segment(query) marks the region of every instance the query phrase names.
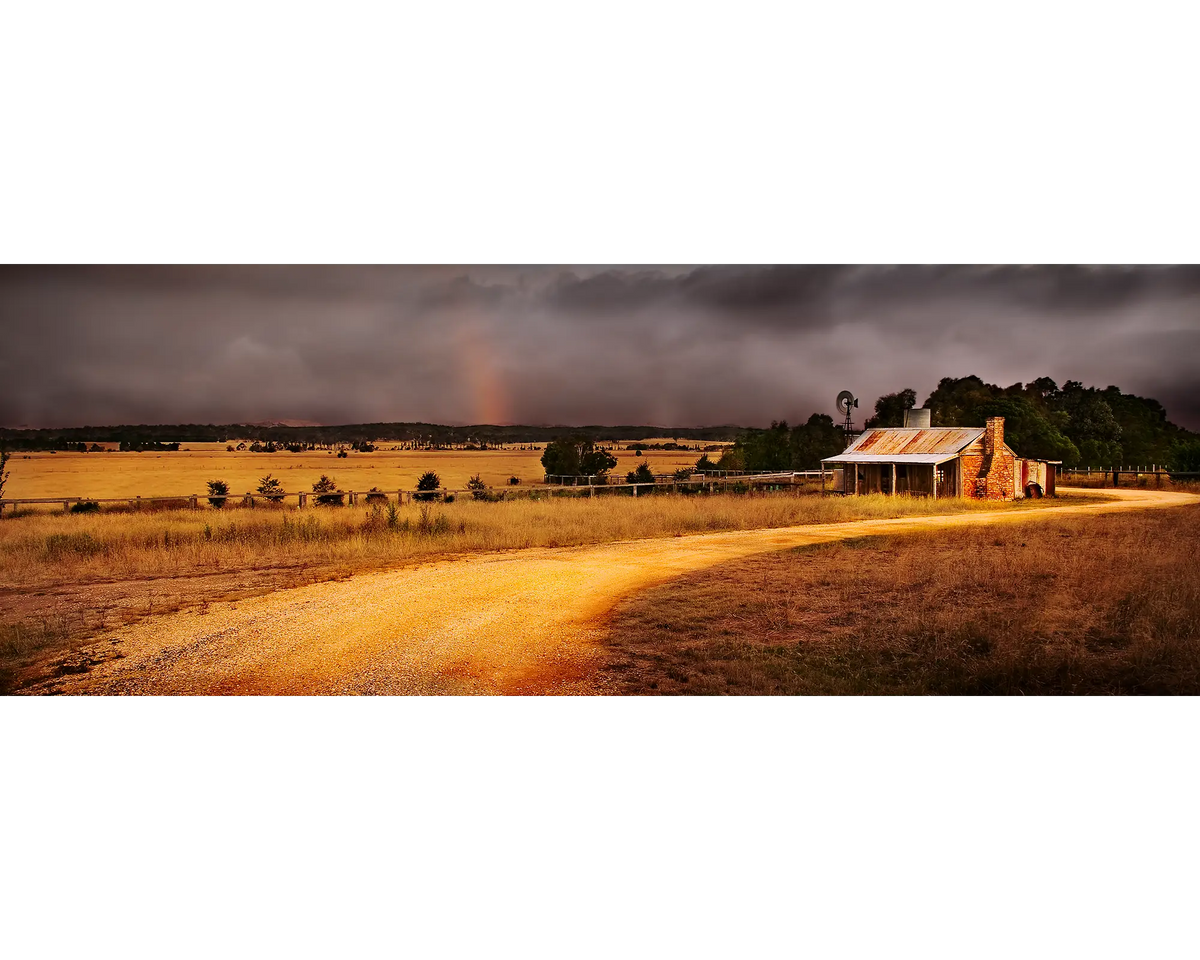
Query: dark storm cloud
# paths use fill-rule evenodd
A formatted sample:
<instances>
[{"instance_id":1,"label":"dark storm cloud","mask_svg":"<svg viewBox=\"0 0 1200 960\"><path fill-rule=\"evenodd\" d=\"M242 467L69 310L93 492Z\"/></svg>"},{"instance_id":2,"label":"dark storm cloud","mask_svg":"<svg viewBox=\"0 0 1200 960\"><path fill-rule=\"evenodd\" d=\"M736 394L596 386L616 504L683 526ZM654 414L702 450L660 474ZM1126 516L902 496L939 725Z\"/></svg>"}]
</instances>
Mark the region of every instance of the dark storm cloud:
<instances>
[{"instance_id":1,"label":"dark storm cloud","mask_svg":"<svg viewBox=\"0 0 1200 960\"><path fill-rule=\"evenodd\" d=\"M860 292L877 300L926 300L931 297L977 299L1060 313L1075 310L1109 310L1149 299L1194 295L1200 290L1200 268L1192 266L1140 267L1060 265L1024 266L1003 265L966 267L940 266L920 266L864 269L858 284Z\"/></svg>"},{"instance_id":2,"label":"dark storm cloud","mask_svg":"<svg viewBox=\"0 0 1200 960\"><path fill-rule=\"evenodd\" d=\"M582 278L571 272L559 274L547 292L547 302L557 308L566 311L606 312L636 310L662 304L673 299L677 292L675 282L664 274L655 271L631 272L606 270L594 275Z\"/></svg>"},{"instance_id":3,"label":"dark storm cloud","mask_svg":"<svg viewBox=\"0 0 1200 960\"><path fill-rule=\"evenodd\" d=\"M563 310L607 312L682 307L760 319L762 315L813 311L824 306L844 268L824 266L771 266L767 267L702 267L674 276L650 270L636 272L608 270L583 278L567 272L558 276L550 291L550 301Z\"/></svg>"},{"instance_id":4,"label":"dark storm cloud","mask_svg":"<svg viewBox=\"0 0 1200 960\"><path fill-rule=\"evenodd\" d=\"M867 409L875 396L911 385L923 399L941 377L975 374L1002 385L1043 376L1109 385L1161 399L1175 421L1200 428L1196 357L1200 355L1200 270L1194 267L939 267L784 266L620 267L161 266L0 268L0 423L6 425L295 419L335 422L390 420L696 424L806 418L812 411L832 412L832 398L842 387L856 391Z\"/></svg>"}]
</instances>

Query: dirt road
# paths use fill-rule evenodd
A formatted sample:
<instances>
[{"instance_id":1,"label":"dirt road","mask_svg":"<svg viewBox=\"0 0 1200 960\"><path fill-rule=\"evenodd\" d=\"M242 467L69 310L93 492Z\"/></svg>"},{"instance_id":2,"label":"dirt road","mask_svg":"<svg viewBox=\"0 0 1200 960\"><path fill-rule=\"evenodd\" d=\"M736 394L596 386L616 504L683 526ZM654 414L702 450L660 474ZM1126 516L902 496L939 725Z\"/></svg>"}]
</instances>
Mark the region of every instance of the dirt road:
<instances>
[{"instance_id":1,"label":"dirt road","mask_svg":"<svg viewBox=\"0 0 1200 960\"><path fill-rule=\"evenodd\" d=\"M533 549L467 557L276 592L265 596L146 620L106 637L91 648L98 663L90 672L67 676L32 692L115 694L499 694L604 693L592 676L602 657L603 617L621 597L694 570L756 553L867 535L992 523L1032 523L1069 514L1166 507L1200 502L1198 495L1141 490L1115 490L1111 502L1023 511L996 511L719 533L571 548Z\"/></svg>"}]
</instances>

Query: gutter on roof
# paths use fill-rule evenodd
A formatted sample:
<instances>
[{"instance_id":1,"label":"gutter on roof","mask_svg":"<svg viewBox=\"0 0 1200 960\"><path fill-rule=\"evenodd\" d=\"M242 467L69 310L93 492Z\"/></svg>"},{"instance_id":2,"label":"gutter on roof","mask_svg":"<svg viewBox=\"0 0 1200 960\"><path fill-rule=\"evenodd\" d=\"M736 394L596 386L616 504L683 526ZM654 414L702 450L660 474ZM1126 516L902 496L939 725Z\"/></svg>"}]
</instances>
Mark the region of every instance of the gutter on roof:
<instances>
[{"instance_id":1,"label":"gutter on roof","mask_svg":"<svg viewBox=\"0 0 1200 960\"><path fill-rule=\"evenodd\" d=\"M823 459L822 463L897 464L936 465L958 458L960 454L956 453L922 454L899 454L885 455L845 453L840 455Z\"/></svg>"}]
</instances>

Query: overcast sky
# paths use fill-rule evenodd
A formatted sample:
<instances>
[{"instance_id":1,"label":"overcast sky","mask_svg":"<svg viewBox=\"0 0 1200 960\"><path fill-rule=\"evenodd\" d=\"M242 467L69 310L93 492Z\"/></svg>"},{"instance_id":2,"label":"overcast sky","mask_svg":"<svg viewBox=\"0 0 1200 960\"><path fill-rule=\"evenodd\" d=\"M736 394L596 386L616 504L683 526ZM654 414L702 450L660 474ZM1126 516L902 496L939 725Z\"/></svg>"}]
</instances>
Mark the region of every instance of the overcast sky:
<instances>
[{"instance_id":1,"label":"overcast sky","mask_svg":"<svg viewBox=\"0 0 1200 960\"><path fill-rule=\"evenodd\" d=\"M941 377L975 375L1003 385L1048 376L1157 397L1175 422L1200 430L1200 269L1193 267L898 267L714 266L700 267L168 267L0 267L0 425L52 427L91 424L305 420L331 424L376 421L563 424L764 425L772 419L805 420L813 411L836 415L833 398L844 388L861 397L860 422L879 394L913 386L922 401Z\"/></svg>"}]
</instances>

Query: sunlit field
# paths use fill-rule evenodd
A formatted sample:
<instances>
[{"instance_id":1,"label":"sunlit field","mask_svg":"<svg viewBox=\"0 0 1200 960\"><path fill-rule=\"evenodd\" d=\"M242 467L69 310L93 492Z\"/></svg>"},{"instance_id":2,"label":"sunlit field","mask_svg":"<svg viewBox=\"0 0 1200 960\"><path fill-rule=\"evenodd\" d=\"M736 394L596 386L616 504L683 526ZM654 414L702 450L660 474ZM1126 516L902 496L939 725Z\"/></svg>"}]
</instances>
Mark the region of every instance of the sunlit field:
<instances>
[{"instance_id":1,"label":"sunlit field","mask_svg":"<svg viewBox=\"0 0 1200 960\"><path fill-rule=\"evenodd\" d=\"M177 452L122 452L14 454L9 466L11 477L5 489L5 498L204 496L208 480L225 480L232 496L252 492L267 473L279 479L287 493L309 491L322 474L330 475L342 490L366 491L373 487L390 491L414 489L418 478L429 469L437 473L446 489L465 489L468 480L477 473L488 486L505 487L514 475L525 485L542 483L544 473L540 460L544 447L479 451L391 451L383 449L367 454L350 451L344 459L329 451L283 452L274 454L225 451L225 445L195 443ZM668 473L693 464L703 455L698 451L645 451L642 459L626 449L613 449L618 465L611 474L622 477L645 460L655 473Z\"/></svg>"},{"instance_id":2,"label":"sunlit field","mask_svg":"<svg viewBox=\"0 0 1200 960\"><path fill-rule=\"evenodd\" d=\"M611 653L606 672L621 692L639 694L845 695L850 694L1200 694L1200 568L1192 561L1200 531L1200 506L1172 509L1096 517L1044 517L1037 523L926 531L808 546L740 561L690 575L623 601L613 616L604 645Z\"/></svg>"}]
</instances>

